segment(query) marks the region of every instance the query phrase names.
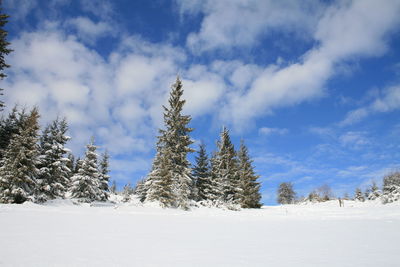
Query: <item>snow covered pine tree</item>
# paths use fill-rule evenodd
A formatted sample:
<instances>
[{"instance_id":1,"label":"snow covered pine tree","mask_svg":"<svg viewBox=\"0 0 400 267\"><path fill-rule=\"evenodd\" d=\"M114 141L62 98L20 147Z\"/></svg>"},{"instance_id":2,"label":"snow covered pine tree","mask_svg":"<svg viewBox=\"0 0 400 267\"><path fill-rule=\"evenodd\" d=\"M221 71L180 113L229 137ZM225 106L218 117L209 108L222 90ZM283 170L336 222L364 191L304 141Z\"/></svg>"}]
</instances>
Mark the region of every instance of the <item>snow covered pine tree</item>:
<instances>
[{"instance_id":1,"label":"snow covered pine tree","mask_svg":"<svg viewBox=\"0 0 400 267\"><path fill-rule=\"evenodd\" d=\"M277 202L281 204L293 204L295 200L296 195L293 189L293 187L292 183L288 182L284 182L280 184L278 190L278 197Z\"/></svg>"},{"instance_id":2,"label":"snow covered pine tree","mask_svg":"<svg viewBox=\"0 0 400 267\"><path fill-rule=\"evenodd\" d=\"M158 136L157 148L157 152L153 163L152 170L147 177L145 185L146 195L145 201L158 201L162 207L176 207L184 209L188 209L190 205L190 199L193 183L191 175L190 163L187 159L187 154L194 151L188 146L193 143L188 134L193 130L186 125L192 120L190 116L181 114L185 100L180 100L183 94L182 83L178 76L176 81L172 86L168 102L170 107L164 107L164 119L165 129L160 129L160 136Z\"/></svg>"}]
</instances>

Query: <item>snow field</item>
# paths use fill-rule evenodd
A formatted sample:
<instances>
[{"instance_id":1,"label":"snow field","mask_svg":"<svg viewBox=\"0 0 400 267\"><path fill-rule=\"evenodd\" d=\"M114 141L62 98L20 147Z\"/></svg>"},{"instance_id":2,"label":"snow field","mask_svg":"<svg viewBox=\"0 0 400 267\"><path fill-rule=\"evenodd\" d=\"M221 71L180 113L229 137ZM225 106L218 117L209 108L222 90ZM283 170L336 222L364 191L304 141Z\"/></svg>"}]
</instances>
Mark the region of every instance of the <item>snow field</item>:
<instances>
[{"instance_id":1,"label":"snow field","mask_svg":"<svg viewBox=\"0 0 400 267\"><path fill-rule=\"evenodd\" d=\"M400 239L400 203L382 205L377 202L360 203L349 201L344 208L339 208L336 201L314 204L265 207L259 210L230 211L217 209L201 208L186 211L128 204L90 206L86 203L78 206L67 200L51 202L45 205L39 205L28 203L21 205L0 205L0 266L399 266L400 258L398 251L398 243Z\"/></svg>"}]
</instances>

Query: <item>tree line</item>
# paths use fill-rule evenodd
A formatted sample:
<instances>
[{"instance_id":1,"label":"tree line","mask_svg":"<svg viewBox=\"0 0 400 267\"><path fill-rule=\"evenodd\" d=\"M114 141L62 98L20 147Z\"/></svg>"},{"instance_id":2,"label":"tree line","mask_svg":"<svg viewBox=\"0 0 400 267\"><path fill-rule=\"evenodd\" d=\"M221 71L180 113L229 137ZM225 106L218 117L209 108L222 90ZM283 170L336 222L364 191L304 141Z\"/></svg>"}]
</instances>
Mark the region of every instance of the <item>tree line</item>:
<instances>
[{"instance_id":1,"label":"tree line","mask_svg":"<svg viewBox=\"0 0 400 267\"><path fill-rule=\"evenodd\" d=\"M384 175L382 183L382 188L379 188L375 181L366 188L364 192L359 187L355 189L353 199L347 193L341 198L347 200L353 200L361 202L369 200L380 200L384 204L394 202L400 200L400 171L394 171ZM292 204L304 202L321 202L335 199L329 186L324 185L314 190L306 197L298 197L293 187L293 184L289 182L284 182L279 185L277 192L277 202L281 204Z\"/></svg>"},{"instance_id":2,"label":"tree line","mask_svg":"<svg viewBox=\"0 0 400 267\"><path fill-rule=\"evenodd\" d=\"M14 107L8 116L0 118L0 203L22 203L26 201L42 202L58 198L72 197L84 202L99 201L104 201L108 199L109 163L109 156L106 151L100 159L96 153L97 146L94 145L94 137L87 146L84 158L75 160L73 154L65 146L70 137L66 135L68 129L67 120L58 118L46 126L40 134L39 112L36 107L29 112Z\"/></svg>"},{"instance_id":3,"label":"tree line","mask_svg":"<svg viewBox=\"0 0 400 267\"><path fill-rule=\"evenodd\" d=\"M163 207L170 207L187 209L192 205L201 205L221 207L226 207L231 209L244 208L261 208L260 184L256 180L260 177L255 174L247 148L242 140L239 151L236 151L232 142L227 128L223 127L216 150L209 159L204 144L200 144L193 168L187 158L187 154L195 151L190 146L193 142L188 134L194 130L187 126L192 117L181 114L185 100L181 99L183 92L182 82L178 76L176 81L172 86L167 107L164 106L164 122L165 128L158 130L160 134L157 138L156 153L150 173L142 180L137 183L134 192L142 202L157 202Z\"/></svg>"}]
</instances>

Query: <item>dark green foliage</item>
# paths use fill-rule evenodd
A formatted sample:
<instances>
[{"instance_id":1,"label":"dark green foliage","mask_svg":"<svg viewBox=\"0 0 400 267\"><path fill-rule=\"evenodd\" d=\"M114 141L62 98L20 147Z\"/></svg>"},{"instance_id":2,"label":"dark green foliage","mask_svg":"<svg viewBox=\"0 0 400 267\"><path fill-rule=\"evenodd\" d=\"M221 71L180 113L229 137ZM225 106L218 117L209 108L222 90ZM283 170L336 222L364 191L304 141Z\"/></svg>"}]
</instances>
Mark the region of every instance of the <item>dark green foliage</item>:
<instances>
[{"instance_id":1,"label":"dark green foliage","mask_svg":"<svg viewBox=\"0 0 400 267\"><path fill-rule=\"evenodd\" d=\"M10 43L7 41L7 37L8 33L4 28L5 25L8 21L9 16L8 15L3 13L2 10L2 1L0 1L0 80L4 79L7 75L4 72L5 69L10 67L11 66L6 63L5 56L12 52L13 50L9 48ZM4 105L3 101L0 101L0 111L3 109ZM0 88L0 95L2 95L1 91L4 90Z\"/></svg>"},{"instance_id":2,"label":"dark green foliage","mask_svg":"<svg viewBox=\"0 0 400 267\"><path fill-rule=\"evenodd\" d=\"M100 173L100 189L103 191L102 200L106 200L108 199L109 185L108 186L110 176L109 175L110 170L109 169L109 159L110 157L107 150L102 154L102 157L99 165Z\"/></svg>"},{"instance_id":3,"label":"dark green foliage","mask_svg":"<svg viewBox=\"0 0 400 267\"><path fill-rule=\"evenodd\" d=\"M280 184L278 190L278 195L277 202L281 204L293 204L295 200L296 196L295 192L294 192L292 183L288 182L284 182Z\"/></svg>"},{"instance_id":4,"label":"dark green foliage","mask_svg":"<svg viewBox=\"0 0 400 267\"><path fill-rule=\"evenodd\" d=\"M248 150L243 141L241 143L240 149L238 152L238 169L240 193L240 206L243 208L259 208L262 206L260 202L261 198L260 189L260 185L256 180L260 177L254 173L254 169L252 165L252 161L248 154Z\"/></svg>"},{"instance_id":5,"label":"dark green foliage","mask_svg":"<svg viewBox=\"0 0 400 267\"><path fill-rule=\"evenodd\" d=\"M23 109L21 112L18 112L17 106L15 106L9 114L7 118L2 118L0 122L0 162L3 157L6 150L10 142L13 135L19 133L20 129L22 129L23 124L27 116L27 115Z\"/></svg>"},{"instance_id":6,"label":"dark green foliage","mask_svg":"<svg viewBox=\"0 0 400 267\"><path fill-rule=\"evenodd\" d=\"M194 195L195 195L194 199L198 201L208 200L209 196L209 193L211 189L211 176L210 163L207 154L205 146L202 142L199 146L198 154L195 158L196 163L193 169L192 175L195 181L195 191Z\"/></svg>"},{"instance_id":7,"label":"dark green foliage","mask_svg":"<svg viewBox=\"0 0 400 267\"><path fill-rule=\"evenodd\" d=\"M2 165L0 168L0 202L5 203L21 203L27 200L34 200L34 191L36 184L36 179L38 172L37 166L38 162L39 149L37 144L39 127L38 122L39 114L37 108L34 108L21 124L21 127L18 133L13 135L9 145L5 151Z\"/></svg>"}]
</instances>

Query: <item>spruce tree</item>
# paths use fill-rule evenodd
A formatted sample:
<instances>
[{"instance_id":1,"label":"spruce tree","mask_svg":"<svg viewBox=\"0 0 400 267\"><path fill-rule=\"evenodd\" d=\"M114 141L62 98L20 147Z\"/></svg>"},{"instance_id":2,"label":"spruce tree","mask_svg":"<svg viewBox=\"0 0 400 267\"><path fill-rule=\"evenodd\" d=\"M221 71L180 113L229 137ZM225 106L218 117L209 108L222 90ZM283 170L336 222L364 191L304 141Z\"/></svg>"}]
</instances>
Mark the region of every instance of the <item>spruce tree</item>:
<instances>
[{"instance_id":1,"label":"spruce tree","mask_svg":"<svg viewBox=\"0 0 400 267\"><path fill-rule=\"evenodd\" d=\"M295 200L296 196L295 192L294 192L292 183L288 182L284 182L280 184L278 190L278 195L277 202L281 204L293 204Z\"/></svg>"},{"instance_id":2,"label":"spruce tree","mask_svg":"<svg viewBox=\"0 0 400 267\"><path fill-rule=\"evenodd\" d=\"M7 64L5 60L5 56L12 52L13 50L9 48L10 43L7 41L7 37L8 33L4 28L5 25L8 21L9 16L8 15L3 13L2 7L2 3L0 0L0 80L1 80L8 76L4 73L5 69L10 67L11 66ZM4 106L4 102L0 100L0 111L2 111ZM0 95L2 95L2 93L3 89L1 87L0 89Z\"/></svg>"},{"instance_id":3,"label":"spruce tree","mask_svg":"<svg viewBox=\"0 0 400 267\"><path fill-rule=\"evenodd\" d=\"M134 189L134 193L138 198L141 202L145 201L146 197L145 182L147 181L144 179L140 179L139 182L138 180Z\"/></svg>"},{"instance_id":4,"label":"spruce tree","mask_svg":"<svg viewBox=\"0 0 400 267\"><path fill-rule=\"evenodd\" d=\"M102 196L102 200L107 200L109 196L108 191L109 193L109 184L108 186L110 176L109 175L110 170L109 169L109 155L107 149L102 155L102 156L99 167L100 169L100 187L103 192Z\"/></svg>"},{"instance_id":5,"label":"spruce tree","mask_svg":"<svg viewBox=\"0 0 400 267\"><path fill-rule=\"evenodd\" d=\"M37 165L39 161L38 157L39 153L39 149L37 143L39 126L38 122L39 114L38 109L34 108L24 120L18 133L13 135L5 152L2 165L0 168L0 202L5 203L21 203L27 200L34 200L34 191L36 184L36 179L38 172Z\"/></svg>"},{"instance_id":6,"label":"spruce tree","mask_svg":"<svg viewBox=\"0 0 400 267\"><path fill-rule=\"evenodd\" d=\"M114 179L110 188L110 192L113 194L116 194L117 192L117 187L116 182Z\"/></svg>"},{"instance_id":7,"label":"spruce tree","mask_svg":"<svg viewBox=\"0 0 400 267\"><path fill-rule=\"evenodd\" d=\"M234 146L230 139L229 132L226 127L223 127L221 134L220 140L217 145L218 146L218 150L214 159L212 173L213 171L213 182L218 188L214 189L214 192L217 196L217 203L226 205L239 204L240 200L240 191L239 182L238 167L238 163Z\"/></svg>"},{"instance_id":8,"label":"spruce tree","mask_svg":"<svg viewBox=\"0 0 400 267\"><path fill-rule=\"evenodd\" d=\"M44 130L40 140L40 158L37 193L37 201L44 201L53 199L64 196L68 188L70 180L70 170L68 167L69 160L66 156L66 154L69 150L64 146L70 138L66 134L68 128L66 119L59 120L58 118L50 124Z\"/></svg>"},{"instance_id":9,"label":"spruce tree","mask_svg":"<svg viewBox=\"0 0 400 267\"><path fill-rule=\"evenodd\" d=\"M185 100L181 99L183 92L182 83L178 76L176 81L173 85L168 102L170 106L164 107L164 119L165 129L160 129L160 136L158 136L157 153L153 163L152 171L149 174L145 184L146 190L146 201L158 201L163 207L178 207L184 209L189 208L189 202L193 183L191 175L190 163L187 159L187 154L194 151L188 146L193 143L188 134L193 130L186 125L192 120L190 116L181 114Z\"/></svg>"},{"instance_id":10,"label":"spruce tree","mask_svg":"<svg viewBox=\"0 0 400 267\"><path fill-rule=\"evenodd\" d=\"M367 197L368 200L374 200L378 198L382 195L382 193L377 185L375 181L373 181L371 186L370 187L368 191L369 191L369 193Z\"/></svg>"},{"instance_id":11,"label":"spruce tree","mask_svg":"<svg viewBox=\"0 0 400 267\"><path fill-rule=\"evenodd\" d=\"M90 143L85 147L87 147L84 160L80 160L78 172L72 177L71 192L72 197L78 199L83 202L89 202L98 201L102 200L102 196L103 192L100 187L100 174L98 166L96 150L97 148L94 144L94 138L92 138Z\"/></svg>"},{"instance_id":12,"label":"spruce tree","mask_svg":"<svg viewBox=\"0 0 400 267\"><path fill-rule=\"evenodd\" d=\"M364 196L360 188L356 188L354 198L357 201L364 202L365 200Z\"/></svg>"},{"instance_id":13,"label":"spruce tree","mask_svg":"<svg viewBox=\"0 0 400 267\"><path fill-rule=\"evenodd\" d=\"M68 168L68 172L69 174L68 176L70 181L70 178L74 175L75 163L75 159L74 155L70 152L68 152L67 155L68 161L66 163L66 167Z\"/></svg>"},{"instance_id":14,"label":"spruce tree","mask_svg":"<svg viewBox=\"0 0 400 267\"><path fill-rule=\"evenodd\" d=\"M386 175L383 179L383 189L382 202L384 203L388 203L400 200L400 171L396 171Z\"/></svg>"},{"instance_id":15,"label":"spruce tree","mask_svg":"<svg viewBox=\"0 0 400 267\"><path fill-rule=\"evenodd\" d=\"M195 193L197 201L201 201L208 200L209 193L211 189L211 175L210 164L204 143L201 143L199 146L198 154L195 158L196 163L193 169L193 173L192 174L195 181L195 189L196 193Z\"/></svg>"},{"instance_id":16,"label":"spruce tree","mask_svg":"<svg viewBox=\"0 0 400 267\"><path fill-rule=\"evenodd\" d=\"M14 107L9 114L7 118L2 118L0 125L0 167L1 165L1 159L3 159L5 151L7 148L13 136L14 135L19 133L23 126L23 124L27 116L24 109L18 113L18 109L16 105Z\"/></svg>"},{"instance_id":17,"label":"spruce tree","mask_svg":"<svg viewBox=\"0 0 400 267\"><path fill-rule=\"evenodd\" d=\"M261 198L260 189L260 185L256 180L260 177L254 173L254 169L252 165L252 161L248 154L248 150L243 141L242 140L238 156L239 166L238 170L239 180L239 185L241 189L240 194L240 204L242 208L260 208L261 206L260 202Z\"/></svg>"}]
</instances>

